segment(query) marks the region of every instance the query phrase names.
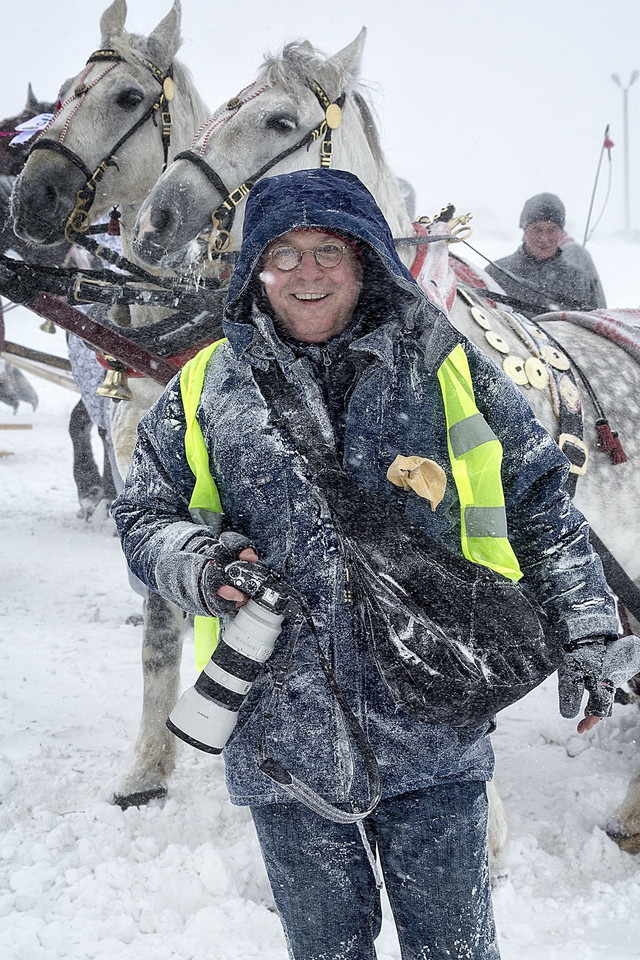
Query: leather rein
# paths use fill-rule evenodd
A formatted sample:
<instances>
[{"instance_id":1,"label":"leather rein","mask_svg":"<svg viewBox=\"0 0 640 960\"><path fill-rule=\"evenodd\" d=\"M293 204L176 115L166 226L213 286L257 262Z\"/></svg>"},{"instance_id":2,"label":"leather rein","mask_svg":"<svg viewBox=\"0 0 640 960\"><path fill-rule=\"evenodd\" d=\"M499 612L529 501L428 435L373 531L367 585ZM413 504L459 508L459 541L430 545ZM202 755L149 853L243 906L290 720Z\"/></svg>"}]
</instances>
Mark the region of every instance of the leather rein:
<instances>
[{"instance_id":1,"label":"leather rein","mask_svg":"<svg viewBox=\"0 0 640 960\"><path fill-rule=\"evenodd\" d=\"M63 133L58 141L45 137L38 138L29 152L29 157L35 150L46 149L59 153L81 170L85 178L85 183L77 193L75 206L65 223L65 237L70 243L82 242L91 225L89 213L95 199L97 187L109 167L118 167L116 156L118 150L151 118L157 127L157 112L161 113L161 134L164 161L162 171L166 170L170 144L172 120L169 105L174 96L174 86L171 65L165 75L153 62L136 55L135 62L145 67L161 87L160 95L115 144L97 165L96 169L92 172L81 157L62 143ZM99 62L109 62L115 65L126 60L114 49L102 49L93 53L87 61L87 65ZM73 98L83 98L91 87L82 80L75 88Z\"/></svg>"},{"instance_id":2,"label":"leather rein","mask_svg":"<svg viewBox=\"0 0 640 960\"><path fill-rule=\"evenodd\" d=\"M320 167L330 167L333 154L332 132L342 123L342 110L347 95L343 93L334 101L330 100L320 85L314 80L307 78L305 82L315 95L325 114L321 122L294 144L270 160L233 190L229 190L219 175L201 154L194 153L193 149L178 153L174 160L184 159L190 162L200 170L224 199L211 215L214 232L207 237L208 257L211 261L220 258L231 246L231 230L234 222L236 209L248 194L252 186L262 177L284 159L301 149L308 147L315 141L322 137L320 152ZM245 101L237 97L228 102L227 109L233 110L235 115Z\"/></svg>"}]
</instances>

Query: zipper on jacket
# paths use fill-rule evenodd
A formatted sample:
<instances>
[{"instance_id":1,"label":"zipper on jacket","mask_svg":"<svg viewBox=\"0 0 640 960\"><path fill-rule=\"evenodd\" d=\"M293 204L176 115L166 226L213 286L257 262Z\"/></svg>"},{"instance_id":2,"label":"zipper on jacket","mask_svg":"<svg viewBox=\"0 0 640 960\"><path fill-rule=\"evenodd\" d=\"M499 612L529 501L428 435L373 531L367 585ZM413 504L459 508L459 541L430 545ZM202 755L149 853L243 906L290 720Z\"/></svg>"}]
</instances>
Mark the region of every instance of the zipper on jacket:
<instances>
[{"instance_id":1,"label":"zipper on jacket","mask_svg":"<svg viewBox=\"0 0 640 960\"><path fill-rule=\"evenodd\" d=\"M329 351L326 347L322 347L321 350L322 362L325 367L328 367L332 365L332 360Z\"/></svg>"}]
</instances>

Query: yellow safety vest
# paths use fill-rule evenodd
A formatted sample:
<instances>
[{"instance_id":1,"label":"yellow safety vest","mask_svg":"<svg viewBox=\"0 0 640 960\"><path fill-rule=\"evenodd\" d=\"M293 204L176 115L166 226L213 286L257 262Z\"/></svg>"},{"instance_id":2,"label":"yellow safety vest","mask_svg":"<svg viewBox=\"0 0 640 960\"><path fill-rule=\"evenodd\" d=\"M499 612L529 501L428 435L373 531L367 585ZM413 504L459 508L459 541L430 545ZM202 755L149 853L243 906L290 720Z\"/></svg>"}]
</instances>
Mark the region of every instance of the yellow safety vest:
<instances>
[{"instance_id":1,"label":"yellow safety vest","mask_svg":"<svg viewBox=\"0 0 640 960\"><path fill-rule=\"evenodd\" d=\"M523 577L518 562L508 539L504 497L501 480L502 446L476 406L469 364L463 348L459 343L445 359L437 372L445 409L449 457L461 507L461 545L464 556L470 561L490 568L509 579L516 581ZM197 480L188 506L196 522L206 524L222 512L218 490L210 472L208 451L196 416L207 365L212 355L224 340L219 340L205 348L183 367L180 379L181 394L186 418L185 450L188 463ZM194 623L196 662L198 669L204 669L217 644L219 636L219 622L217 618L196 616Z\"/></svg>"},{"instance_id":2,"label":"yellow safety vest","mask_svg":"<svg viewBox=\"0 0 640 960\"><path fill-rule=\"evenodd\" d=\"M217 525L219 515L223 512L217 487L210 472L208 451L196 416L202 390L207 365L214 352L225 340L221 339L203 349L182 367L180 379L181 394L186 420L185 451L188 464L197 481L190 499L189 510L196 523L210 525L213 519ZM207 664L218 643L220 631L219 619L214 617L196 616L194 620L194 637L196 668L202 671Z\"/></svg>"},{"instance_id":3,"label":"yellow safety vest","mask_svg":"<svg viewBox=\"0 0 640 960\"><path fill-rule=\"evenodd\" d=\"M449 457L461 507L461 545L464 556L470 561L490 568L511 580L518 581L522 576L518 561L508 539L505 505L501 479L502 446L476 406L468 360L462 347L459 343L444 360L437 373L444 401Z\"/></svg>"}]
</instances>

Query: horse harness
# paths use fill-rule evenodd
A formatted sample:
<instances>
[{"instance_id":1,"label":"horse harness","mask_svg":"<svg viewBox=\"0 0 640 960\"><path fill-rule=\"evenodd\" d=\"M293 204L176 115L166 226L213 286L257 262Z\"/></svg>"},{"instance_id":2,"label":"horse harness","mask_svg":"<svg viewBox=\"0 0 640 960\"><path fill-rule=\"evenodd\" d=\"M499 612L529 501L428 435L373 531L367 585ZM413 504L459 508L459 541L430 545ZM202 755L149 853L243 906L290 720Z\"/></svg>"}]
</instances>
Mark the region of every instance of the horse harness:
<instances>
[{"instance_id":1,"label":"horse harness","mask_svg":"<svg viewBox=\"0 0 640 960\"><path fill-rule=\"evenodd\" d=\"M172 120L169 105L175 94L172 65L164 74L152 61L137 55L134 61L146 69L160 85L160 94L139 119L132 125L103 158L92 172L79 155L70 149L62 142L66 131L66 125L57 141L43 136L36 141L30 151L29 156L37 149L47 149L59 153L79 168L86 178L85 183L76 195L76 204L65 225L65 236L68 241L82 243L90 227L89 212L95 200L97 186L110 166L118 168L116 155L121 146L125 143L150 119L158 126L157 113L161 115L161 135L163 150L163 173L167 166L171 135ZM114 49L102 49L93 53L87 61L89 67L67 103L74 99L84 98L89 90L114 66L125 61L124 57ZM106 63L112 65L91 84L86 84L85 79L94 63Z\"/></svg>"},{"instance_id":2,"label":"horse harness","mask_svg":"<svg viewBox=\"0 0 640 960\"><path fill-rule=\"evenodd\" d=\"M202 157L202 149L198 155L193 149L177 154L174 160L184 159L195 165L207 178L224 199L212 214L212 222L215 233L208 238L208 255L211 260L220 258L222 254L228 250L231 244L231 230L235 217L236 208L245 198L254 184L280 162L299 150L309 146L321 137L320 160L320 167L330 167L333 153L332 132L342 124L342 111L347 95L343 92L335 101L331 101L319 84L310 78L306 78L306 84L311 89L325 113L321 122L294 144L274 157L236 188L230 191L219 175ZM254 97L249 97L245 100L238 96L229 101L227 107L233 117L243 104Z\"/></svg>"},{"instance_id":3,"label":"horse harness","mask_svg":"<svg viewBox=\"0 0 640 960\"><path fill-rule=\"evenodd\" d=\"M502 369L517 385L542 390L550 388L554 412L559 424L558 444L569 460L570 470L565 488L572 498L575 494L578 478L586 473L589 454L589 450L583 438L583 422L580 392L572 367L585 389L594 407L599 451L610 455L613 465L626 462L626 456L616 432L611 430L603 409L587 377L575 360L547 331L533 321L522 316L500 311L502 315L530 353L527 361L513 354L505 340L492 330L490 316L484 305L468 288L464 290L458 283L458 295L470 307L473 318L484 330L487 343L502 356ZM607 582L620 601L636 618L640 620L640 591L636 585L590 525L590 540L602 563Z\"/></svg>"},{"instance_id":4,"label":"horse harness","mask_svg":"<svg viewBox=\"0 0 640 960\"><path fill-rule=\"evenodd\" d=\"M580 391L574 371L589 396L595 411L599 450L609 454L613 464L626 462L626 456L617 434L611 430L603 409L586 375L564 346L560 345L551 334L534 321L522 315L501 310L500 315L509 325L530 355L526 360L512 353L509 344L493 330L490 314L480 300L475 297L469 288L464 289L458 283L458 294L471 309L471 316L483 330L488 345L501 356L503 370L516 385L542 390L550 388L553 410L559 425L558 445L570 461L570 472L567 488L572 497L575 492L577 478L587 472L589 449L583 438L583 423Z\"/></svg>"}]
</instances>

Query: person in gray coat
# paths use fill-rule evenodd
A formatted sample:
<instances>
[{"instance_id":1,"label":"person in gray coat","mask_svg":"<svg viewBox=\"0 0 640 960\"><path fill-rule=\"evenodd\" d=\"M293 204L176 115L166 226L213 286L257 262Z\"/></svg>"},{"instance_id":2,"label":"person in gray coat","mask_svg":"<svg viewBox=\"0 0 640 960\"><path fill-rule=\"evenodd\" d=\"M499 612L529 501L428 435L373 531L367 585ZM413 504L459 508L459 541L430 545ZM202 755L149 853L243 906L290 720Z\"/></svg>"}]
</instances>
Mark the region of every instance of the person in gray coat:
<instances>
[{"instance_id":1,"label":"person in gray coat","mask_svg":"<svg viewBox=\"0 0 640 960\"><path fill-rule=\"evenodd\" d=\"M405 960L498 960L488 864L486 780L492 776L491 717L463 727L423 721L397 703L374 655L369 627L350 570L341 530L309 469L309 454L300 451L269 393L278 383L291 422L307 424L359 490L356 506L375 534L381 523L375 502L386 501L451 555L462 557L461 504L450 460L446 412L438 372L446 356L460 347L467 359L478 410L472 421L502 446L502 472L508 540L530 590L563 634L564 657L559 682L561 712L576 717L585 688L590 692L581 732L610 712L613 692L603 683L603 658L617 627L615 608L583 519L563 490L569 463L508 378L433 306L398 257L388 225L368 189L349 172L322 168L263 178L247 198L241 250L230 282L224 318L225 341L209 351L193 400L191 371L175 378L139 425L139 437L125 487L112 510L131 569L151 588L195 616L223 618L222 645L245 594L232 581L226 565L237 558L283 577L303 597L312 621L285 616L275 647L237 707L237 723L223 750L231 802L249 806L292 960L372 960L381 923L377 852ZM388 481L388 470L397 457L415 455L436 463L445 484L432 499ZM373 801L366 751L353 750L353 722L355 718L380 769L378 797ZM194 471L214 482L196 499ZM287 781L302 787L303 802L287 789ZM271 757L292 779L277 779ZM331 803L334 816L319 815Z\"/></svg>"},{"instance_id":2,"label":"person in gray coat","mask_svg":"<svg viewBox=\"0 0 640 960\"><path fill-rule=\"evenodd\" d=\"M559 197L550 193L542 193L528 199L524 205L519 224L523 231L523 244L511 255L497 260L487 266L486 271L500 286L509 297L517 301L514 305L525 315L531 317L553 310L590 310L605 306L604 293L592 259L586 250L570 238L565 231L565 207Z\"/></svg>"}]
</instances>

